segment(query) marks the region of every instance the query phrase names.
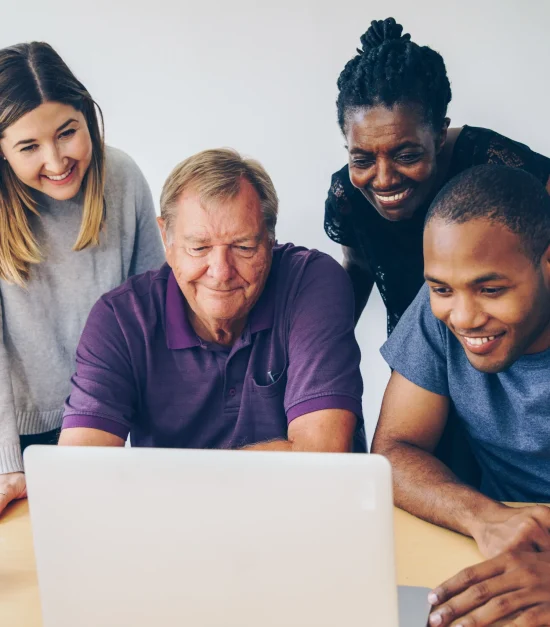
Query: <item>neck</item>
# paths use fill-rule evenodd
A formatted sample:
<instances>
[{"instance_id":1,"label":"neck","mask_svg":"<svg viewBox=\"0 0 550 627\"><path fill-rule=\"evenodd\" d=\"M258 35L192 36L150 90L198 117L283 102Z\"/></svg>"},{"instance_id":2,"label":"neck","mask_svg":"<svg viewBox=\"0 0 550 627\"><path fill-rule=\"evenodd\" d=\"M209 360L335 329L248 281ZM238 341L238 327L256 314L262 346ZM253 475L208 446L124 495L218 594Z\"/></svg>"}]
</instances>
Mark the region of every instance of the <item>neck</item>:
<instances>
[{"instance_id":1,"label":"neck","mask_svg":"<svg viewBox=\"0 0 550 627\"><path fill-rule=\"evenodd\" d=\"M229 320L207 319L200 318L193 312L190 309L188 313L190 323L194 330L200 338L208 342L214 342L223 346L232 346L236 340L242 333L246 325L247 317L236 320Z\"/></svg>"}]
</instances>

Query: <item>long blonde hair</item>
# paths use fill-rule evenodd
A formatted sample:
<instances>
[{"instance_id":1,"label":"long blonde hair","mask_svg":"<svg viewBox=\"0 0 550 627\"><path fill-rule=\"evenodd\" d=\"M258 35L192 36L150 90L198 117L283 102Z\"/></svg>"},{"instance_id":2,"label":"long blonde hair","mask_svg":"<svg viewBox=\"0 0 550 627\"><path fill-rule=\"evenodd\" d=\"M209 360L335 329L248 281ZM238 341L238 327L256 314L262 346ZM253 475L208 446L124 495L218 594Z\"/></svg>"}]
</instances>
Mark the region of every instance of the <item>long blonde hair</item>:
<instances>
[{"instance_id":1,"label":"long blonde hair","mask_svg":"<svg viewBox=\"0 0 550 627\"><path fill-rule=\"evenodd\" d=\"M69 105L82 113L86 120L92 143L92 158L83 181L84 199L81 228L72 250L79 251L91 245L98 245L100 233L104 218L105 150L103 132L103 117L100 109L84 86L76 78L58 54L46 43L35 42L28 44L20 44L0 50L0 139L6 129L27 113L46 102L57 102ZM6 160L0 158L0 279L22 286L28 281L31 264L38 264L42 259L40 250L29 224L29 211L38 215L37 207L28 187L19 180Z\"/></svg>"}]
</instances>

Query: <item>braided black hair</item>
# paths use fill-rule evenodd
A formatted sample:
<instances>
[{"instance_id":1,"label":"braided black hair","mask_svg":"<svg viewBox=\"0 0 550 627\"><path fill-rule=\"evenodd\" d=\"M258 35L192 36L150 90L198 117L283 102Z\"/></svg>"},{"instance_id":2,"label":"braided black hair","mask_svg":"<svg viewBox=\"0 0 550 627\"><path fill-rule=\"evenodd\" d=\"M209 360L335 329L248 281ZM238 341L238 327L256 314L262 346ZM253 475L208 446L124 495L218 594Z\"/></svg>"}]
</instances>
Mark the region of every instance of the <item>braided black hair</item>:
<instances>
[{"instance_id":1,"label":"braided black hair","mask_svg":"<svg viewBox=\"0 0 550 627\"><path fill-rule=\"evenodd\" d=\"M443 58L437 52L426 46L421 47L411 41L409 34L402 34L404 28L391 17L384 20L373 21L365 34L360 39L363 48L357 50L358 54L348 62L339 77L337 83L339 94L337 101L338 119L340 127L344 133L347 112L354 109L382 105L390 108L397 104L411 104L419 107L426 121L437 131L442 128L451 96L451 90Z\"/></svg>"},{"instance_id":2,"label":"braided black hair","mask_svg":"<svg viewBox=\"0 0 550 627\"><path fill-rule=\"evenodd\" d=\"M435 219L440 219L448 223L460 224L477 219L484 219L501 224L520 237L525 253L535 264L539 263L544 252L550 244L550 197L540 180L530 173L518 168L492 164L484 164L467 169L449 181L440 191L431 204L425 219L425 225Z\"/></svg>"}]
</instances>

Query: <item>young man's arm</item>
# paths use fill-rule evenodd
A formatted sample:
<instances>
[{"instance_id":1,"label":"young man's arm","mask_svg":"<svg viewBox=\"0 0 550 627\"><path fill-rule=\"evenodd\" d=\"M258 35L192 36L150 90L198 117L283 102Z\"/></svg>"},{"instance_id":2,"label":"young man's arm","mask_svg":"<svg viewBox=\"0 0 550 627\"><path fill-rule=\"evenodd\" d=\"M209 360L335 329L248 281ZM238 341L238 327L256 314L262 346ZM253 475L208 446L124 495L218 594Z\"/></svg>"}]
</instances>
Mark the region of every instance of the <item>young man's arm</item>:
<instances>
[{"instance_id":1,"label":"young man's arm","mask_svg":"<svg viewBox=\"0 0 550 627\"><path fill-rule=\"evenodd\" d=\"M373 442L373 452L387 456L393 467L395 504L423 519L473 537L484 555L489 558L511 548L521 548L527 550L550 550L550 508L536 507L514 510L490 499L459 481L457 477L433 455L446 423L449 407L448 397L431 392L411 382L394 370L385 393L379 422Z\"/></svg>"}]
</instances>

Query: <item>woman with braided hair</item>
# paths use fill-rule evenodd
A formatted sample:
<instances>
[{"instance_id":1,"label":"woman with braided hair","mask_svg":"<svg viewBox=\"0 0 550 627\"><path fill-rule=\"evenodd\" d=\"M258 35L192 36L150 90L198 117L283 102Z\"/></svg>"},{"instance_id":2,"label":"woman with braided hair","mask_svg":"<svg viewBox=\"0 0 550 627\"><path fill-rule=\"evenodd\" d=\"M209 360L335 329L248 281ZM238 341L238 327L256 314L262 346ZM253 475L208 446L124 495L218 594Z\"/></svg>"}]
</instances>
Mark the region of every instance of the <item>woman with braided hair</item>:
<instances>
[{"instance_id":1,"label":"woman with braided hair","mask_svg":"<svg viewBox=\"0 0 550 627\"><path fill-rule=\"evenodd\" d=\"M338 80L339 95L337 101L338 121L347 143L350 163L333 175L325 207L325 229L329 237L343 246L346 268L353 282L356 299L356 320L361 315L375 282L386 306L390 333L423 284L422 234L424 218L430 202L445 183L458 173L474 165L493 163L522 168L538 177L549 189L550 159L531 151L528 147L489 130L475 127L450 128L447 107L451 99L451 89L442 57L429 47L416 45L392 17L382 21L374 21L361 39L362 49L347 63Z\"/></svg>"}]
</instances>

